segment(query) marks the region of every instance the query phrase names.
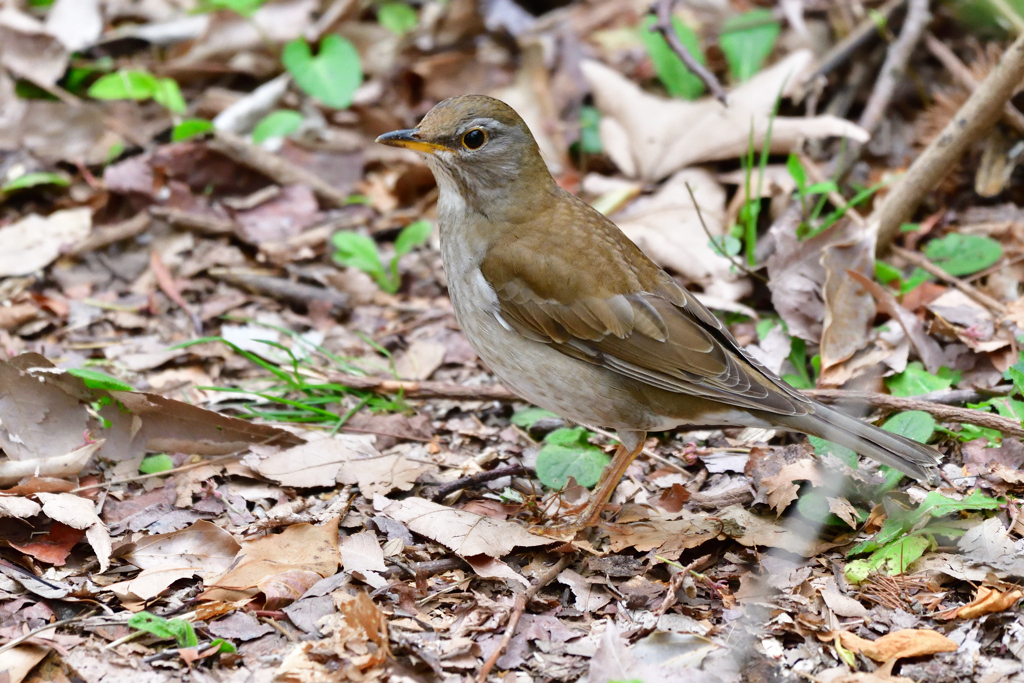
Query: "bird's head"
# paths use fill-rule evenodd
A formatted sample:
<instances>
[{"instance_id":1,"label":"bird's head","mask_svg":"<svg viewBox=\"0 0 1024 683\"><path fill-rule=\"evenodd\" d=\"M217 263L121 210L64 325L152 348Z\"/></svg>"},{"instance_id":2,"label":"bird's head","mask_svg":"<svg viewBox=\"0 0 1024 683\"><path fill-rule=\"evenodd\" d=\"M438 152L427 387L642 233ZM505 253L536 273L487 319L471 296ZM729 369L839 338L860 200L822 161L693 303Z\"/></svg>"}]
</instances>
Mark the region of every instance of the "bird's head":
<instances>
[{"instance_id":1,"label":"bird's head","mask_svg":"<svg viewBox=\"0 0 1024 683\"><path fill-rule=\"evenodd\" d=\"M456 192L467 204L484 212L498 208L493 202L529 202L536 190L546 191L554 184L531 132L523 120L510 106L499 100L481 95L465 95L444 100L431 109L416 128L389 132L377 138L377 142L391 146L411 149L424 155L436 178L444 199L445 193Z\"/></svg>"}]
</instances>

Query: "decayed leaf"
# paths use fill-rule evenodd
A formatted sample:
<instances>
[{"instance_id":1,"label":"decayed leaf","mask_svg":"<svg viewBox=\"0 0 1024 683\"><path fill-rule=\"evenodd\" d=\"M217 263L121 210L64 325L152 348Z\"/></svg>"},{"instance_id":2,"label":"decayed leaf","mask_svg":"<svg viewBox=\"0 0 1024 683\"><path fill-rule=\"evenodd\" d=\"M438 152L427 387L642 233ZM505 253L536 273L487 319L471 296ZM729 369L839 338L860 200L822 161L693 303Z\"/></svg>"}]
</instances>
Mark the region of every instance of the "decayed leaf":
<instances>
[{"instance_id":1,"label":"decayed leaf","mask_svg":"<svg viewBox=\"0 0 1024 683\"><path fill-rule=\"evenodd\" d=\"M365 531L345 537L340 541L339 547L342 565L346 572L356 572L365 579L366 583L376 588L386 585L387 581L378 573L386 570L383 551L374 532Z\"/></svg>"},{"instance_id":2,"label":"decayed leaf","mask_svg":"<svg viewBox=\"0 0 1024 683\"><path fill-rule=\"evenodd\" d=\"M612 600L612 596L605 587L588 581L581 575L570 569L564 569L557 578L558 582L567 585L572 590L575 600L574 606L578 610L588 613L595 612Z\"/></svg>"},{"instance_id":3,"label":"decayed leaf","mask_svg":"<svg viewBox=\"0 0 1024 683\"><path fill-rule=\"evenodd\" d=\"M822 482L821 474L816 462L809 458L804 458L798 461L785 465L776 475L762 479L761 484L767 488L769 505L780 515L797 498L800 485L796 482L807 481L819 486Z\"/></svg>"},{"instance_id":4,"label":"decayed leaf","mask_svg":"<svg viewBox=\"0 0 1024 683\"><path fill-rule=\"evenodd\" d=\"M723 530L736 541L745 546L764 546L775 547L807 557L812 557L838 545L842 545L844 541L830 542L819 539L816 534L816 530L808 530L807 534L803 534L788 526L756 515L745 508L733 505L719 513L718 518L729 523Z\"/></svg>"},{"instance_id":5,"label":"decayed leaf","mask_svg":"<svg viewBox=\"0 0 1024 683\"><path fill-rule=\"evenodd\" d=\"M35 494L42 504L42 511L49 518L73 528L86 531L86 537L96 554L100 564L100 573L104 572L109 566L109 561L112 548L110 538L105 525L95 511L95 504L90 500L68 493L50 493L40 492Z\"/></svg>"},{"instance_id":6,"label":"decayed leaf","mask_svg":"<svg viewBox=\"0 0 1024 683\"><path fill-rule=\"evenodd\" d=\"M40 513L42 508L39 504L28 498L17 496L10 496L4 495L0 497L0 517L4 517L25 518L34 516Z\"/></svg>"},{"instance_id":7,"label":"decayed leaf","mask_svg":"<svg viewBox=\"0 0 1024 683\"><path fill-rule=\"evenodd\" d=\"M701 169L686 169L673 176L653 195L639 199L613 217L618 226L655 262L679 273L689 281L701 285L707 295L734 302L749 292L750 286L743 273L734 273L732 263L712 247L708 233L717 237L725 233L725 191L708 171ZM703 227L686 185L691 186L707 230Z\"/></svg>"},{"instance_id":8,"label":"decayed leaf","mask_svg":"<svg viewBox=\"0 0 1024 683\"><path fill-rule=\"evenodd\" d=\"M291 570L302 570L315 572L324 578L336 573L341 561L338 545L338 517L319 527L304 523L288 527L280 534L267 536L243 543L240 551L231 566L223 575L207 579L207 585L214 588L203 593L204 599L222 599L223 592L215 589L223 589L255 595L261 582Z\"/></svg>"},{"instance_id":9,"label":"decayed leaf","mask_svg":"<svg viewBox=\"0 0 1024 683\"><path fill-rule=\"evenodd\" d=\"M430 465L412 461L397 453L381 455L373 445L374 436L339 434L332 438L312 441L288 450L278 452L251 464L261 475L285 485L301 487L318 487L331 486L335 483L357 485L364 496L371 497L376 494L385 495L395 489L406 491L412 488L419 476L431 469Z\"/></svg>"},{"instance_id":10,"label":"decayed leaf","mask_svg":"<svg viewBox=\"0 0 1024 683\"><path fill-rule=\"evenodd\" d=\"M1024 591L1017 589L1003 592L997 589L979 586L975 597L971 602L957 608L950 617L972 619L987 614L1005 611L1013 607L1024 595Z\"/></svg>"},{"instance_id":11,"label":"decayed leaf","mask_svg":"<svg viewBox=\"0 0 1024 683\"><path fill-rule=\"evenodd\" d=\"M18 221L0 229L0 277L27 275L48 265L60 255L62 249L81 241L89 234L92 224L92 210L86 207L57 211L45 217L32 213Z\"/></svg>"},{"instance_id":12,"label":"decayed leaf","mask_svg":"<svg viewBox=\"0 0 1024 683\"><path fill-rule=\"evenodd\" d=\"M609 533L612 552L618 552L631 547L640 552L647 552L658 548L662 553L692 548L717 537L722 531L722 524L711 515L682 510L672 515L676 519L654 519L640 524L627 526L623 525L612 528Z\"/></svg>"},{"instance_id":13,"label":"decayed leaf","mask_svg":"<svg viewBox=\"0 0 1024 683\"><path fill-rule=\"evenodd\" d=\"M353 597L341 590L334 593L338 612L326 616L319 622L325 637L321 640L299 643L288 652L275 672L273 680L285 683L317 683L338 680L338 670L345 672L345 678L352 680L376 680L359 674L369 674L370 670L384 663L390 655L386 617L365 592Z\"/></svg>"},{"instance_id":14,"label":"decayed leaf","mask_svg":"<svg viewBox=\"0 0 1024 683\"><path fill-rule=\"evenodd\" d=\"M887 634L873 641L862 638L850 632L840 632L842 646L854 652L863 654L873 660L883 662L894 659L924 656L944 652L955 652L958 648L957 644L947 637L935 631L916 629L904 629Z\"/></svg>"},{"instance_id":15,"label":"decayed leaf","mask_svg":"<svg viewBox=\"0 0 1024 683\"><path fill-rule=\"evenodd\" d=\"M82 447L88 418L85 406L76 398L56 387L40 381L22 369L19 363L0 361L0 444L11 461L26 460L35 461L64 456Z\"/></svg>"},{"instance_id":16,"label":"decayed leaf","mask_svg":"<svg viewBox=\"0 0 1024 683\"><path fill-rule=\"evenodd\" d=\"M491 557L501 557L517 547L531 547L549 544L552 540L529 533L517 524L494 519L466 511L453 509L419 498L413 497L392 504L383 510L383 514L404 524L411 530L446 546L461 556L485 555Z\"/></svg>"},{"instance_id":17,"label":"decayed leaf","mask_svg":"<svg viewBox=\"0 0 1024 683\"><path fill-rule=\"evenodd\" d=\"M992 568L1000 576L1013 576L1024 577L1024 541L1014 542L1009 536L1009 532L995 516L966 531L958 543L958 548L971 562Z\"/></svg>"},{"instance_id":18,"label":"decayed leaf","mask_svg":"<svg viewBox=\"0 0 1024 683\"><path fill-rule=\"evenodd\" d=\"M47 31L39 21L15 8L12 4L8 3L0 11L0 65L17 75L44 86L53 86L63 74L67 66L69 53L61 42Z\"/></svg>"},{"instance_id":19,"label":"decayed leaf","mask_svg":"<svg viewBox=\"0 0 1024 683\"><path fill-rule=\"evenodd\" d=\"M485 578L502 579L518 582L525 588L529 586L529 582L525 578L506 563L498 559L485 556L471 556L464 558L478 576Z\"/></svg>"},{"instance_id":20,"label":"decayed leaf","mask_svg":"<svg viewBox=\"0 0 1024 683\"><path fill-rule=\"evenodd\" d=\"M731 91L727 108L710 96L696 102L666 99L649 94L617 72L597 62L583 61L580 68L592 89L597 105L604 115L600 125L601 139L610 157L626 175L650 181L660 180L685 167L707 161L740 157L748 150L752 131L755 148L759 150L765 144L771 115L778 97L794 92L800 76L813 59L810 51L800 49ZM843 136L862 142L870 138L866 131L844 119L828 115L809 118L774 117L770 144L773 152L789 152L800 139Z\"/></svg>"},{"instance_id":21,"label":"decayed leaf","mask_svg":"<svg viewBox=\"0 0 1024 683\"><path fill-rule=\"evenodd\" d=\"M56 0L48 11L45 22L46 31L56 37L69 52L80 51L94 43L102 33L103 23L99 0Z\"/></svg>"},{"instance_id":22,"label":"decayed leaf","mask_svg":"<svg viewBox=\"0 0 1024 683\"><path fill-rule=\"evenodd\" d=\"M27 477L51 477L58 478L75 476L83 469L93 455L105 444L105 440L99 440L77 449L65 455L53 457L21 460L0 461L0 486L6 486L14 484Z\"/></svg>"},{"instance_id":23,"label":"decayed leaf","mask_svg":"<svg viewBox=\"0 0 1024 683\"><path fill-rule=\"evenodd\" d=\"M850 358L858 351L867 345L869 331L876 314L874 299L857 280L851 277L847 271L851 270L867 275L873 274L876 236L867 230L865 235L844 244L835 244L826 249L820 260L825 271L825 279L822 290L824 314L820 351L821 361L821 374L825 375L832 367Z\"/></svg>"},{"instance_id":24,"label":"decayed leaf","mask_svg":"<svg viewBox=\"0 0 1024 683\"><path fill-rule=\"evenodd\" d=\"M141 600L148 600L158 595L176 580L193 576L208 577L223 573L231 564L241 547L228 532L207 521L199 521L187 528L173 533L151 535L130 546L124 558L143 570L137 577L124 583L119 593L129 593Z\"/></svg>"},{"instance_id":25,"label":"decayed leaf","mask_svg":"<svg viewBox=\"0 0 1024 683\"><path fill-rule=\"evenodd\" d=\"M851 528L856 529L858 526L858 522L855 509L851 503L845 498L839 497L835 498L829 497L827 499L830 513L834 514L848 524Z\"/></svg>"}]
</instances>

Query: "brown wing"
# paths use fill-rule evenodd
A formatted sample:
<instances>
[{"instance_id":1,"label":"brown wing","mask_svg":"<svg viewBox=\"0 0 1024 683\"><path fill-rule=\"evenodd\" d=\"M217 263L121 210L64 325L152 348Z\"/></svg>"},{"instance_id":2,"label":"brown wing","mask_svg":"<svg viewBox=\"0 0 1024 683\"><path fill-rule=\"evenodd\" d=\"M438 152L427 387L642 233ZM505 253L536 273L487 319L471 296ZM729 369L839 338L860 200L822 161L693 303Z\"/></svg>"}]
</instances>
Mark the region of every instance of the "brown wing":
<instances>
[{"instance_id":1,"label":"brown wing","mask_svg":"<svg viewBox=\"0 0 1024 683\"><path fill-rule=\"evenodd\" d=\"M721 322L688 292L642 254L610 221L586 206L586 237L579 249L545 248L543 232L526 230L506 237L500 249L492 251L480 266L483 274L497 294L500 315L509 325L528 338L550 344L562 352L667 391L703 396L739 407L788 415L806 414L811 403L742 350ZM591 240L597 241L599 248L584 247Z\"/></svg>"}]
</instances>

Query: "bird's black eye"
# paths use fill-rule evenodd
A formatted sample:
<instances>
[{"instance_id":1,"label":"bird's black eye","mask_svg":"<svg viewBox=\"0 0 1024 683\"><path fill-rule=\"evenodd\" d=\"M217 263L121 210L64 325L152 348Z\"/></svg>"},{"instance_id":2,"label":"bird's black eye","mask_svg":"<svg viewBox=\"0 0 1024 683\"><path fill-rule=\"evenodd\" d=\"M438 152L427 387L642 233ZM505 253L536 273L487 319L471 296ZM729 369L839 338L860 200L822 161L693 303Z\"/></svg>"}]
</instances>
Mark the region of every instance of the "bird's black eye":
<instances>
[{"instance_id":1,"label":"bird's black eye","mask_svg":"<svg viewBox=\"0 0 1024 683\"><path fill-rule=\"evenodd\" d=\"M486 133L480 129L473 129L464 134L462 140L463 144L467 149L474 150L478 149L486 142Z\"/></svg>"}]
</instances>

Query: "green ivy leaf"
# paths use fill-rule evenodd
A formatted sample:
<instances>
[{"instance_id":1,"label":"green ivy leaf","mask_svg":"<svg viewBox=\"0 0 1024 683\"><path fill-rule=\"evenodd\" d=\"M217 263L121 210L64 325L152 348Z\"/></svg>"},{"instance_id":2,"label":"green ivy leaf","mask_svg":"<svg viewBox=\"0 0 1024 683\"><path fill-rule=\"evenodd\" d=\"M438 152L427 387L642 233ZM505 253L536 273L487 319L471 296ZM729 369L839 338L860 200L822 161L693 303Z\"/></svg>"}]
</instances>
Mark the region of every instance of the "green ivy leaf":
<instances>
[{"instance_id":1,"label":"green ivy leaf","mask_svg":"<svg viewBox=\"0 0 1024 683\"><path fill-rule=\"evenodd\" d=\"M958 277L972 274L994 265L1002 257L1003 251L1000 243L988 236L951 233L942 238L930 241L924 249L925 256L948 273Z\"/></svg>"},{"instance_id":2,"label":"green ivy leaf","mask_svg":"<svg viewBox=\"0 0 1024 683\"><path fill-rule=\"evenodd\" d=\"M303 39L297 39L287 44L282 51L282 63L303 91L331 107L343 109L351 105L355 91L363 81L360 58L355 46L345 38L332 34L322 39L318 55L313 57L309 44Z\"/></svg>"},{"instance_id":3,"label":"green ivy leaf","mask_svg":"<svg viewBox=\"0 0 1024 683\"><path fill-rule=\"evenodd\" d=\"M527 429L531 429L537 422L547 419L561 419L558 415L544 409L537 407L528 407L513 414L510 420L514 425Z\"/></svg>"},{"instance_id":4,"label":"green ivy leaf","mask_svg":"<svg viewBox=\"0 0 1024 683\"><path fill-rule=\"evenodd\" d=\"M101 372L87 369L68 369L68 374L82 379L86 387L90 389L113 391L127 391L131 392L135 391L132 386L116 378Z\"/></svg>"},{"instance_id":5,"label":"green ivy leaf","mask_svg":"<svg viewBox=\"0 0 1024 683\"><path fill-rule=\"evenodd\" d=\"M390 284L379 257L376 244L372 238L353 232L337 232L333 238L333 243L336 250L334 257L336 261L348 267L354 267L370 275L383 289Z\"/></svg>"},{"instance_id":6,"label":"green ivy leaf","mask_svg":"<svg viewBox=\"0 0 1024 683\"><path fill-rule=\"evenodd\" d=\"M395 241L394 245L396 258L400 257L410 252L415 248L424 244L429 240L433 227L429 221L423 220L418 220L408 225L400 232Z\"/></svg>"},{"instance_id":7,"label":"green ivy leaf","mask_svg":"<svg viewBox=\"0 0 1024 683\"><path fill-rule=\"evenodd\" d=\"M941 368L938 374L930 374L919 360L908 364L904 371L886 379L886 384L891 394L900 397L914 396L950 388L959 378L958 374L946 368Z\"/></svg>"},{"instance_id":8,"label":"green ivy leaf","mask_svg":"<svg viewBox=\"0 0 1024 683\"><path fill-rule=\"evenodd\" d=\"M403 2L385 2L378 8L377 15L379 24L398 35L403 35L415 29L418 23L418 16L416 10Z\"/></svg>"},{"instance_id":9,"label":"green ivy leaf","mask_svg":"<svg viewBox=\"0 0 1024 683\"><path fill-rule=\"evenodd\" d=\"M832 455L838 458L846 465L854 469L858 468L858 456L856 452L850 449L821 438L813 436L809 436L808 438L813 447L816 454L820 456L828 455Z\"/></svg>"},{"instance_id":10,"label":"green ivy leaf","mask_svg":"<svg viewBox=\"0 0 1024 683\"><path fill-rule=\"evenodd\" d=\"M924 411L905 411L892 416L881 427L888 431L925 444L935 432L936 422L934 417Z\"/></svg>"},{"instance_id":11,"label":"green ivy leaf","mask_svg":"<svg viewBox=\"0 0 1024 683\"><path fill-rule=\"evenodd\" d=\"M177 142L185 140L213 131L214 127L212 122L208 120L199 118L190 118L182 121L172 129L171 140Z\"/></svg>"},{"instance_id":12,"label":"green ivy leaf","mask_svg":"<svg viewBox=\"0 0 1024 683\"><path fill-rule=\"evenodd\" d=\"M165 107L170 111L176 113L181 113L185 112L187 108L187 104L176 81L170 78L161 78L157 80L156 90L153 95L153 99L158 103Z\"/></svg>"},{"instance_id":13,"label":"green ivy leaf","mask_svg":"<svg viewBox=\"0 0 1024 683\"><path fill-rule=\"evenodd\" d=\"M580 149L587 154L601 154L603 151L603 144L600 137L599 128L601 116L600 112L596 107L585 105L580 109Z\"/></svg>"},{"instance_id":14,"label":"green ivy leaf","mask_svg":"<svg viewBox=\"0 0 1024 683\"><path fill-rule=\"evenodd\" d=\"M933 541L921 535L908 535L880 549L871 555L867 560L869 567L874 571L880 571L890 575L898 575L904 573L907 567L922 556L925 550L932 546Z\"/></svg>"},{"instance_id":15,"label":"green ivy leaf","mask_svg":"<svg viewBox=\"0 0 1024 683\"><path fill-rule=\"evenodd\" d=\"M181 619L168 619L154 615L146 611L142 611L132 616L127 623L129 627L149 633L161 639L174 639L179 647L194 647L199 644L193 626L188 622Z\"/></svg>"},{"instance_id":16,"label":"green ivy leaf","mask_svg":"<svg viewBox=\"0 0 1024 683\"><path fill-rule=\"evenodd\" d=\"M67 177L62 174L46 172L35 172L33 173L26 173L12 180L0 187L0 192L7 193L32 187L43 185L55 185L63 187L69 186L70 182Z\"/></svg>"},{"instance_id":17,"label":"green ivy leaf","mask_svg":"<svg viewBox=\"0 0 1024 683\"><path fill-rule=\"evenodd\" d=\"M737 81L746 81L758 72L766 58L770 55L779 36L781 28L778 22L774 20L770 9L757 9L725 20L719 42L728 64L731 77Z\"/></svg>"},{"instance_id":18,"label":"green ivy leaf","mask_svg":"<svg viewBox=\"0 0 1024 683\"><path fill-rule=\"evenodd\" d=\"M253 143L259 144L271 138L284 138L298 130L304 120L302 114L293 110L278 110L266 115L254 128L251 135Z\"/></svg>"},{"instance_id":19,"label":"green ivy leaf","mask_svg":"<svg viewBox=\"0 0 1024 683\"><path fill-rule=\"evenodd\" d=\"M145 457L141 462L139 466L139 472L143 474L150 474L167 471L173 469L173 462L169 455L165 454L158 454Z\"/></svg>"},{"instance_id":20,"label":"green ivy leaf","mask_svg":"<svg viewBox=\"0 0 1024 683\"><path fill-rule=\"evenodd\" d=\"M671 96L691 100L698 98L704 91L705 87L702 81L689 70L660 33L649 29L658 21L654 15L648 15L641 24L640 35L659 79ZM677 37L699 63L705 64L705 59L699 39L692 29L677 16L672 16L672 25Z\"/></svg>"},{"instance_id":21,"label":"green ivy leaf","mask_svg":"<svg viewBox=\"0 0 1024 683\"><path fill-rule=\"evenodd\" d=\"M134 100L139 101L153 98L159 87L157 78L145 70L122 70L117 72L105 75L96 80L87 91L89 96L95 99L106 100Z\"/></svg>"},{"instance_id":22,"label":"green ivy leaf","mask_svg":"<svg viewBox=\"0 0 1024 683\"><path fill-rule=\"evenodd\" d=\"M1024 396L1024 352L1022 352L1021 357L1016 364L1010 366L1004 374L1004 378L1008 379L1013 383L1017 393Z\"/></svg>"},{"instance_id":23,"label":"green ivy leaf","mask_svg":"<svg viewBox=\"0 0 1024 683\"><path fill-rule=\"evenodd\" d=\"M580 485L590 488L597 484L604 468L610 462L610 458L600 449L588 442L589 432L582 427L556 429L545 438L545 442L538 455L536 466L537 477L545 486L555 489L563 488L567 484L569 477L573 477Z\"/></svg>"}]
</instances>

